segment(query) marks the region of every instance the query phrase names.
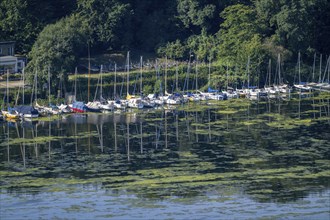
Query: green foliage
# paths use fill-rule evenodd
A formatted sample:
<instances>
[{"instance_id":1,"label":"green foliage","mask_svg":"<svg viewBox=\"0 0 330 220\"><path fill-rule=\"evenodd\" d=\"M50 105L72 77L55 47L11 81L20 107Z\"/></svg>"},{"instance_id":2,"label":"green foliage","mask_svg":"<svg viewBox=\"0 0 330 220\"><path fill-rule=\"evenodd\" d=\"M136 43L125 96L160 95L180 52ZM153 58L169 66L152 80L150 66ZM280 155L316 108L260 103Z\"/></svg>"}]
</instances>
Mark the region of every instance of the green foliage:
<instances>
[{"instance_id":1,"label":"green foliage","mask_svg":"<svg viewBox=\"0 0 330 220\"><path fill-rule=\"evenodd\" d=\"M70 14L75 9L76 5L75 1L59 0L55 1L33 0L4 0L0 2L0 40L12 40L16 41L16 49L18 53L26 53L30 50L38 35L47 24L52 23L65 16Z\"/></svg>"},{"instance_id":2,"label":"green foliage","mask_svg":"<svg viewBox=\"0 0 330 220\"><path fill-rule=\"evenodd\" d=\"M146 0L138 1L134 0L130 0L131 9L132 13L125 19L126 23L120 28L122 29L121 38L131 37L130 41L126 41L124 45L129 48L136 48L143 51L153 52L156 51L159 46L163 46L169 41L173 41L177 39L182 39L182 36L186 36L184 29L180 29L176 15L177 0L169 0L165 1L161 0L152 0L154 1Z\"/></svg>"},{"instance_id":3,"label":"green foliage","mask_svg":"<svg viewBox=\"0 0 330 220\"><path fill-rule=\"evenodd\" d=\"M249 57L251 61L246 69L237 73L242 79L247 73L247 69L249 68L251 73L256 74L258 66L263 58L262 39L258 25L257 20L257 15L253 7L240 4L227 7L221 14L225 21L221 24L221 28L217 35L220 42L218 49L219 53L218 55L218 59L223 59L226 65L233 66L237 65L241 66L245 66Z\"/></svg>"},{"instance_id":4,"label":"green foliage","mask_svg":"<svg viewBox=\"0 0 330 220\"><path fill-rule=\"evenodd\" d=\"M225 21L221 24L221 28L217 35L220 41L219 50L219 56L224 58L227 62L231 63L235 62L242 63L246 62L248 56L252 58L259 57L260 53L261 37L259 33L257 22L257 15L252 7L239 4L238 5L228 6L221 14Z\"/></svg>"},{"instance_id":5,"label":"green foliage","mask_svg":"<svg viewBox=\"0 0 330 220\"><path fill-rule=\"evenodd\" d=\"M170 58L181 59L184 57L185 49L184 45L181 44L180 40L176 40L175 42L168 42L165 47L162 47L158 48L157 52L160 56L164 57L166 56Z\"/></svg>"},{"instance_id":6,"label":"green foliage","mask_svg":"<svg viewBox=\"0 0 330 220\"><path fill-rule=\"evenodd\" d=\"M122 1L114 0L109 1L107 0L78 0L78 10L79 14L83 20L87 23L90 28L90 32L89 35L91 43L96 45L101 44L101 45L111 49L114 43L118 42L118 37L120 37L116 32L120 28L124 28L120 25L123 18L128 12L128 5L121 2Z\"/></svg>"},{"instance_id":7,"label":"green foliage","mask_svg":"<svg viewBox=\"0 0 330 220\"><path fill-rule=\"evenodd\" d=\"M66 77L66 73L73 70L79 58L87 57L87 46L89 42L92 54L125 50L138 50L142 52L157 52L159 56L182 60L186 60L193 54L195 60L212 62L233 69L237 65L237 79L243 80L247 71L246 65L249 56L251 61L249 66L252 77L259 80L261 74L266 72L268 60L272 59L275 64L279 53L281 57L281 61L285 63L283 69L291 83L294 76L294 68L296 61L296 55L300 50L307 68L312 65L314 53L328 54L330 50L330 2L326 0L228 0L224 1L208 0L170 0L166 1L158 0L151 1L147 0L136 1L132 0L65 0L52 1L48 0L1 0L0 5L0 40L16 40L16 52L24 54L29 53L29 72L37 71L43 81L47 78L46 70L51 66L52 80ZM215 80L214 84L223 84L226 78L223 71L215 71L212 75ZM309 78L306 70L304 78Z\"/></svg>"},{"instance_id":8,"label":"green foliage","mask_svg":"<svg viewBox=\"0 0 330 220\"><path fill-rule=\"evenodd\" d=\"M212 60L215 56L216 52L215 41L214 37L211 35L207 35L206 31L207 30L203 29L200 35L192 35L192 36L188 38L187 43L188 48L195 53L199 60Z\"/></svg>"},{"instance_id":9,"label":"green foliage","mask_svg":"<svg viewBox=\"0 0 330 220\"><path fill-rule=\"evenodd\" d=\"M202 1L192 0L179 0L181 1L178 1L177 11L178 9L179 18L182 22L186 28L197 27L201 29L206 27L207 25L207 19L211 19L214 15L215 9L215 5L211 4L204 4L200 2Z\"/></svg>"},{"instance_id":10,"label":"green foliage","mask_svg":"<svg viewBox=\"0 0 330 220\"><path fill-rule=\"evenodd\" d=\"M325 45L321 42L328 41L323 38L326 33L329 34L330 29L328 25L324 25L325 23L329 24L330 19L325 17L329 15L330 3L325 0L319 0L315 1L307 0L299 0L291 1L283 0L279 1L265 0L257 0L255 3L255 7L258 15L259 27L263 28L263 34L267 43L271 43L271 48L269 44L267 49L274 50L288 54L288 52L306 51L311 57L316 50L322 52L329 51L329 47ZM319 43L325 46L324 48L318 47Z\"/></svg>"},{"instance_id":11,"label":"green foliage","mask_svg":"<svg viewBox=\"0 0 330 220\"><path fill-rule=\"evenodd\" d=\"M151 94L153 92L153 88L152 85L145 85L143 88L143 94L146 95Z\"/></svg>"},{"instance_id":12,"label":"green foliage","mask_svg":"<svg viewBox=\"0 0 330 220\"><path fill-rule=\"evenodd\" d=\"M34 26L33 25L30 20L30 16L27 10L27 2L22 0L18 0L14 1L10 0L5 0L0 2L0 40L14 40L19 39L20 41L17 46L23 51L29 48L29 44L31 45L33 40L36 36L38 31L40 31L40 28L38 24Z\"/></svg>"},{"instance_id":13,"label":"green foliage","mask_svg":"<svg viewBox=\"0 0 330 220\"><path fill-rule=\"evenodd\" d=\"M74 67L77 63L77 59L84 51L87 55L87 34L88 27L78 15L72 15L72 16L65 18L54 24L47 26L40 34L29 55L30 61L27 66L28 78L31 83L36 72L38 75L39 86L48 81L48 70L50 71L52 84L51 88L57 88L60 76L63 80L67 80L67 73L72 72Z\"/></svg>"},{"instance_id":14,"label":"green foliage","mask_svg":"<svg viewBox=\"0 0 330 220\"><path fill-rule=\"evenodd\" d=\"M292 50L298 51L299 50L306 50L310 42L308 38L313 35L308 31L313 29L310 28L311 23L310 16L308 16L308 9L309 5L308 1L293 1L282 6L280 11L274 16L274 18L277 27L276 31L276 35L279 37L281 45Z\"/></svg>"},{"instance_id":15,"label":"green foliage","mask_svg":"<svg viewBox=\"0 0 330 220\"><path fill-rule=\"evenodd\" d=\"M164 93L163 89L162 88L162 82L159 78L158 81L157 79L154 85L153 93L155 93L159 94Z\"/></svg>"}]
</instances>

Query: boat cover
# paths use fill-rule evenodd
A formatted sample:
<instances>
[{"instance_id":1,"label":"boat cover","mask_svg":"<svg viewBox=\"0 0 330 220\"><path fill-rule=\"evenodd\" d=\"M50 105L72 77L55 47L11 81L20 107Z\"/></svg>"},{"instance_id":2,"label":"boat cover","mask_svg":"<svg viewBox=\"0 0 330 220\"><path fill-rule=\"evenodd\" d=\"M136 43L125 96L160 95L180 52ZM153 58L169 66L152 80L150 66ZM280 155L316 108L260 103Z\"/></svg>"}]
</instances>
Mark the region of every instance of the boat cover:
<instances>
[{"instance_id":1,"label":"boat cover","mask_svg":"<svg viewBox=\"0 0 330 220\"><path fill-rule=\"evenodd\" d=\"M20 114L39 114L39 113L34 107L25 105L20 105L22 106L17 106L13 109L16 111Z\"/></svg>"}]
</instances>

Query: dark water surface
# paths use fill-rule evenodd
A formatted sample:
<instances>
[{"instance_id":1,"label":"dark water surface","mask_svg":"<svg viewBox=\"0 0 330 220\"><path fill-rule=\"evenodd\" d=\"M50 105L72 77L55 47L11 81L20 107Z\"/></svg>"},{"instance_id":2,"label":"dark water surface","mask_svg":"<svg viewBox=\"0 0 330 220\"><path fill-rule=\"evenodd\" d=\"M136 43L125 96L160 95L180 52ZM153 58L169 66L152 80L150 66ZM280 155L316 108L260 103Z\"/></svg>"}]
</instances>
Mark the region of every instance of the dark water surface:
<instances>
[{"instance_id":1,"label":"dark water surface","mask_svg":"<svg viewBox=\"0 0 330 220\"><path fill-rule=\"evenodd\" d=\"M35 121L6 122L0 123L0 197L0 219L136 219L286 219L329 219L330 189L330 115L329 94L317 94L305 96L296 95L287 100L259 100L252 101L243 99L195 104L188 104L169 110L163 109L112 113L106 114L65 115L48 118L41 118Z\"/></svg>"}]
</instances>

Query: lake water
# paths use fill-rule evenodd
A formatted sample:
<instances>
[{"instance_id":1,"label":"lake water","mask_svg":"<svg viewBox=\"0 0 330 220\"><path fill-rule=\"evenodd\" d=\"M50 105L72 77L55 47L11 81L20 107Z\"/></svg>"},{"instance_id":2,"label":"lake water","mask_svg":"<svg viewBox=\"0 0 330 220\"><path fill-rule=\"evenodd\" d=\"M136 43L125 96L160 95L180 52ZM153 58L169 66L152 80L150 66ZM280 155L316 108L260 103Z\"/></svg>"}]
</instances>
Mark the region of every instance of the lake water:
<instances>
[{"instance_id":1,"label":"lake water","mask_svg":"<svg viewBox=\"0 0 330 220\"><path fill-rule=\"evenodd\" d=\"M330 101L330 95L322 93L311 95L295 95L285 100L251 100L243 99L195 104L191 103L172 109L166 109L120 112L104 114L76 114L42 118L32 121L4 122L0 123L0 154L1 162L0 197L0 219L200 219L329 219L330 189Z\"/></svg>"}]
</instances>

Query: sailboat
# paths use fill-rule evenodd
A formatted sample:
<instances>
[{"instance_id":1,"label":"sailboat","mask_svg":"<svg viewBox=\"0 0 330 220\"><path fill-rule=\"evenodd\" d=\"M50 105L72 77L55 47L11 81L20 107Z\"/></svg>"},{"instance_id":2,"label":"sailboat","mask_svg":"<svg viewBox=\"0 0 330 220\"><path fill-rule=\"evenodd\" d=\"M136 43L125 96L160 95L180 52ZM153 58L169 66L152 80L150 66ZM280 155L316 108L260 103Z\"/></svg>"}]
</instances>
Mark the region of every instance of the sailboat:
<instances>
[{"instance_id":1,"label":"sailboat","mask_svg":"<svg viewBox=\"0 0 330 220\"><path fill-rule=\"evenodd\" d=\"M207 92L201 92L200 90L200 93L207 97L210 100L224 100L224 98L223 94L222 94L218 91L220 90L212 89L210 84L211 80L211 60L209 60L208 71L208 87Z\"/></svg>"},{"instance_id":2,"label":"sailboat","mask_svg":"<svg viewBox=\"0 0 330 220\"><path fill-rule=\"evenodd\" d=\"M18 105L14 107L14 110L21 116L19 117L26 118L35 118L39 117L39 113L38 110L33 107L31 103L31 105L25 105L25 101L24 97L25 93L24 91L25 83L25 66L23 66L22 77L22 88L23 92L22 97L22 105ZM17 98L18 100L19 93L18 91L18 95ZM17 99L16 102L17 104Z\"/></svg>"},{"instance_id":3,"label":"sailboat","mask_svg":"<svg viewBox=\"0 0 330 220\"><path fill-rule=\"evenodd\" d=\"M98 88L100 77L102 77L102 68L103 68L101 65L101 70L98 80L96 89L95 94L93 101L88 101L86 105L88 109L88 111L93 112L101 112L101 106L100 108L101 103L98 99L97 101L96 98L98 92ZM102 84L101 86L101 91L102 89ZM102 98L102 95L101 96Z\"/></svg>"},{"instance_id":4,"label":"sailboat","mask_svg":"<svg viewBox=\"0 0 330 220\"><path fill-rule=\"evenodd\" d=\"M228 65L227 63L226 74L226 90L221 92L223 93L222 94L226 97L224 98L230 99L234 98L238 98L238 93L233 89L235 88L230 87L229 84L229 78Z\"/></svg>"},{"instance_id":5,"label":"sailboat","mask_svg":"<svg viewBox=\"0 0 330 220\"><path fill-rule=\"evenodd\" d=\"M143 93L143 82L142 84L143 76L143 58L141 55L140 60L140 92L142 100L143 107L146 108L151 108L155 107L156 104L155 101L147 96L144 96Z\"/></svg>"},{"instance_id":6,"label":"sailboat","mask_svg":"<svg viewBox=\"0 0 330 220\"><path fill-rule=\"evenodd\" d=\"M207 92L200 92L204 95L208 97L207 98L210 100L224 100L225 98L222 93L219 92L219 90L215 89L212 88L210 84L211 82L211 60L209 60L208 69L208 87Z\"/></svg>"},{"instance_id":7,"label":"sailboat","mask_svg":"<svg viewBox=\"0 0 330 220\"><path fill-rule=\"evenodd\" d=\"M245 93L248 98L252 98L253 99L262 97L266 97L267 95L266 91L262 89L259 89L258 86L250 86L250 67L249 69L250 63L250 57L248 57L247 70L248 81L248 85L246 89L245 88Z\"/></svg>"},{"instance_id":8,"label":"sailboat","mask_svg":"<svg viewBox=\"0 0 330 220\"><path fill-rule=\"evenodd\" d=\"M269 59L269 62L267 71L266 82L268 79L268 86L266 83L264 86L265 91L267 92L270 97L274 97L275 95L279 93L279 91L277 87L275 87L275 85L271 83L271 75L272 77L271 68L271 59Z\"/></svg>"},{"instance_id":9,"label":"sailboat","mask_svg":"<svg viewBox=\"0 0 330 220\"><path fill-rule=\"evenodd\" d=\"M9 80L9 70L7 70L7 76L6 87L7 107L7 112L6 110L2 110L1 112L2 114L5 118L10 120L11 119L15 119L13 120L19 119L19 114L14 110L16 109L11 108L9 105L9 84L8 86Z\"/></svg>"},{"instance_id":10,"label":"sailboat","mask_svg":"<svg viewBox=\"0 0 330 220\"><path fill-rule=\"evenodd\" d=\"M75 87L74 99L72 103L73 104L69 104L69 108L70 108L72 112L77 113L84 113L88 111L88 109L84 102L80 101L76 101L77 93L77 66L75 69L75 85L74 89Z\"/></svg>"},{"instance_id":11,"label":"sailboat","mask_svg":"<svg viewBox=\"0 0 330 220\"><path fill-rule=\"evenodd\" d=\"M294 87L300 91L311 91L312 87L308 86L306 82L302 82L301 79L301 55L299 51L298 56L297 64L298 66L298 78L299 82L298 83L294 83Z\"/></svg>"},{"instance_id":12,"label":"sailboat","mask_svg":"<svg viewBox=\"0 0 330 220\"><path fill-rule=\"evenodd\" d=\"M19 117L26 118L35 118L39 117L39 113L38 110L36 110L33 106L23 105L19 105L21 106L17 106L13 109L21 116Z\"/></svg>"},{"instance_id":13,"label":"sailboat","mask_svg":"<svg viewBox=\"0 0 330 220\"><path fill-rule=\"evenodd\" d=\"M103 97L103 65L101 65L100 72L100 77L99 75L100 83L100 96L99 100L96 100L96 98L98 91L98 86L95 93L94 101L92 102L87 103L87 107L94 107L92 108L98 111L106 112L113 111L114 107L115 106L111 103L108 103Z\"/></svg>"},{"instance_id":14,"label":"sailboat","mask_svg":"<svg viewBox=\"0 0 330 220\"><path fill-rule=\"evenodd\" d=\"M154 91L154 93L148 94L147 98L155 103L156 106L163 106L165 104L165 100L167 97L168 96L163 96L162 87L162 82L159 80L160 78L159 74L160 76L159 69L160 69L158 63L158 59L156 59L155 65L156 81L160 81L160 87L159 91Z\"/></svg>"},{"instance_id":15,"label":"sailboat","mask_svg":"<svg viewBox=\"0 0 330 220\"><path fill-rule=\"evenodd\" d=\"M179 94L178 93L170 94L167 91L167 69L168 65L167 62L167 55L165 58L165 69L164 90L165 96L163 96L163 99L166 104L171 105L178 105L182 103L182 101L183 97Z\"/></svg>"},{"instance_id":16,"label":"sailboat","mask_svg":"<svg viewBox=\"0 0 330 220\"><path fill-rule=\"evenodd\" d=\"M114 69L114 87L113 98L115 99L111 100L107 100L108 104L109 104L114 106L114 109L126 109L127 105L127 104L126 100L124 100L120 99L118 95L117 94L116 90L117 84L117 65L115 62Z\"/></svg>"},{"instance_id":17,"label":"sailboat","mask_svg":"<svg viewBox=\"0 0 330 220\"><path fill-rule=\"evenodd\" d=\"M2 115L6 118L4 119L9 119L9 120L13 119L14 120L19 119L19 114L15 111L16 110L10 107L9 106L7 111L5 110L3 110L1 111Z\"/></svg>"},{"instance_id":18,"label":"sailboat","mask_svg":"<svg viewBox=\"0 0 330 220\"><path fill-rule=\"evenodd\" d=\"M277 89L280 93L284 94L291 93L291 89L288 84L284 83L284 81L282 77L281 76L281 57L279 53L278 56L277 67L278 77L278 81L276 85L276 80L274 84L276 91Z\"/></svg>"},{"instance_id":19,"label":"sailboat","mask_svg":"<svg viewBox=\"0 0 330 220\"><path fill-rule=\"evenodd\" d=\"M324 74L322 78L322 53L320 56L320 63L319 78L318 83L315 85L314 86L316 89L324 91L330 91L330 80L329 76L330 72L330 57L328 57L325 69L324 70ZM325 80L326 75L327 73L327 80Z\"/></svg>"},{"instance_id":20,"label":"sailboat","mask_svg":"<svg viewBox=\"0 0 330 220\"><path fill-rule=\"evenodd\" d=\"M130 95L129 92L129 65L130 67L129 58L129 50L127 53L127 94L126 98L127 102L127 106L131 108L135 108L142 109L144 106L140 97L135 97L134 95Z\"/></svg>"},{"instance_id":21,"label":"sailboat","mask_svg":"<svg viewBox=\"0 0 330 220\"><path fill-rule=\"evenodd\" d=\"M197 76L198 72L198 58L196 58L195 71L195 93L189 93L188 91L187 96L188 100L193 102L197 102L202 100L206 100L208 99L207 96L202 93L198 92L198 77L197 79L198 75Z\"/></svg>"},{"instance_id":22,"label":"sailboat","mask_svg":"<svg viewBox=\"0 0 330 220\"><path fill-rule=\"evenodd\" d=\"M50 72L50 68L48 68L48 81L47 85L48 89L48 106L44 106L40 105L36 102L36 107L41 110L47 114L56 115L60 114L62 111L56 105L52 104L50 100L51 94L51 89Z\"/></svg>"},{"instance_id":23,"label":"sailboat","mask_svg":"<svg viewBox=\"0 0 330 220\"><path fill-rule=\"evenodd\" d=\"M89 43L88 46L88 88L87 97L87 101L86 108L87 106L87 111L92 112L101 112L101 108L99 106L99 102L95 100L96 98L97 90L96 88L95 96L93 101L89 101L90 99L90 72L91 68L90 61L90 56Z\"/></svg>"}]
</instances>

